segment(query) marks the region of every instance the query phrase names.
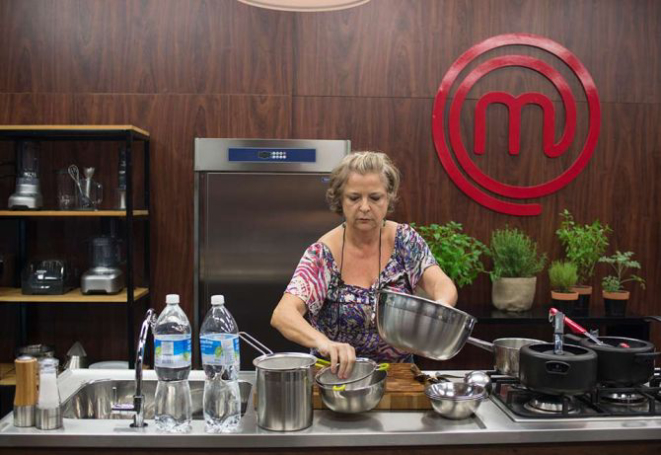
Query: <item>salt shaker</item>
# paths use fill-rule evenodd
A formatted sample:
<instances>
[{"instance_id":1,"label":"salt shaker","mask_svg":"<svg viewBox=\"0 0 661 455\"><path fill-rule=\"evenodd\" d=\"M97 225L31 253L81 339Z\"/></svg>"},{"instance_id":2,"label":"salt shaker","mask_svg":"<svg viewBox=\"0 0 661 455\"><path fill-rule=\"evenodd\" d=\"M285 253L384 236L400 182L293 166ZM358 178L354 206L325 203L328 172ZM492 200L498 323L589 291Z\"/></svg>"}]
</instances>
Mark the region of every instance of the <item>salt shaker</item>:
<instances>
[{"instance_id":1,"label":"salt shaker","mask_svg":"<svg viewBox=\"0 0 661 455\"><path fill-rule=\"evenodd\" d=\"M40 361L39 392L36 413L36 428L48 430L62 427L62 418L59 393L57 385L57 376L58 360L53 358L46 358Z\"/></svg>"},{"instance_id":2,"label":"salt shaker","mask_svg":"<svg viewBox=\"0 0 661 455\"><path fill-rule=\"evenodd\" d=\"M31 356L21 356L15 360L16 382L16 390L15 394L13 415L15 427L31 427L35 425L35 407L37 403L37 359Z\"/></svg>"}]
</instances>

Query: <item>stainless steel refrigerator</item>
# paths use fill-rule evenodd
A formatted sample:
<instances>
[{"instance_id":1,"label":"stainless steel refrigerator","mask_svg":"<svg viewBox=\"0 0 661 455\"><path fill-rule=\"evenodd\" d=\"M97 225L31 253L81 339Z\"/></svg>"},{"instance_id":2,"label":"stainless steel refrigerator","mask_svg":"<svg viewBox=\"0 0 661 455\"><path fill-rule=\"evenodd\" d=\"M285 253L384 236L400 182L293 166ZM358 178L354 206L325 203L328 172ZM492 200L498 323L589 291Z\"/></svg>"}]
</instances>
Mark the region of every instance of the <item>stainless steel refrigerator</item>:
<instances>
[{"instance_id":1,"label":"stainless steel refrigerator","mask_svg":"<svg viewBox=\"0 0 661 455\"><path fill-rule=\"evenodd\" d=\"M325 197L330 172L350 150L350 142L342 140L288 140L195 138L195 179L195 222L194 313L193 330L196 362L199 367L199 329L210 304L210 296L222 293L240 329L253 335L274 351L306 351L306 349L287 340L269 325L273 309L280 299L305 249L323 234L341 222L340 216L330 212ZM241 369L252 369L252 359L259 354L245 343L241 343Z\"/></svg>"}]
</instances>

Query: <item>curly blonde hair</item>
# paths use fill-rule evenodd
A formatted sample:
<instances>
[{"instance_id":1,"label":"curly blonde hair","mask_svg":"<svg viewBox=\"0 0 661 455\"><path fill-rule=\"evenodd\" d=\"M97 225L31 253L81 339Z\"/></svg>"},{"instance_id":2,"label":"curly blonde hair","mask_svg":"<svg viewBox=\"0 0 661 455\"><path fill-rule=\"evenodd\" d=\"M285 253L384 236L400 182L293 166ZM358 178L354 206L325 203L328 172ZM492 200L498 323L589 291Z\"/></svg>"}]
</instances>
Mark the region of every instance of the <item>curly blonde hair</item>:
<instances>
[{"instance_id":1,"label":"curly blonde hair","mask_svg":"<svg viewBox=\"0 0 661 455\"><path fill-rule=\"evenodd\" d=\"M380 152L368 151L353 152L343 158L339 165L332 172L330 178L329 187L326 193L326 198L330 208L334 212L341 215L343 214L342 205L342 199L344 188L351 172L355 172L362 175L373 173L379 174L384 181L389 200L388 209L388 213L391 213L394 209L400 182L400 173L391 160L386 154Z\"/></svg>"}]
</instances>

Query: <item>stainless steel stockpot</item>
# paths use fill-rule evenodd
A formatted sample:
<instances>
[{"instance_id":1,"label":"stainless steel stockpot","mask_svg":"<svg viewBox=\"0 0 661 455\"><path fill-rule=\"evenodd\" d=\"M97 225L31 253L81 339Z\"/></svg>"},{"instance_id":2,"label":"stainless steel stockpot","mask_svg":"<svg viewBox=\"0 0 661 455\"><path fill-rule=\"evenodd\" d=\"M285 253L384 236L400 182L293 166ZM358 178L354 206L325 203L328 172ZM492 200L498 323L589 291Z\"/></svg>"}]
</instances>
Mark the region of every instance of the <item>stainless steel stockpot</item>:
<instances>
[{"instance_id":1,"label":"stainless steel stockpot","mask_svg":"<svg viewBox=\"0 0 661 455\"><path fill-rule=\"evenodd\" d=\"M254 359L253 363L256 368L257 412L257 424L262 428L275 431L294 431L304 429L311 425L313 416L312 387L314 381L313 376L313 368L317 358L308 354L291 352L287 353L266 354Z\"/></svg>"},{"instance_id":2,"label":"stainless steel stockpot","mask_svg":"<svg viewBox=\"0 0 661 455\"><path fill-rule=\"evenodd\" d=\"M389 290L379 291L377 307L377 326L379 334L387 343L399 349L436 360L447 360L456 355L464 345L471 333L476 322L476 318L460 310L420 297Z\"/></svg>"}]
</instances>

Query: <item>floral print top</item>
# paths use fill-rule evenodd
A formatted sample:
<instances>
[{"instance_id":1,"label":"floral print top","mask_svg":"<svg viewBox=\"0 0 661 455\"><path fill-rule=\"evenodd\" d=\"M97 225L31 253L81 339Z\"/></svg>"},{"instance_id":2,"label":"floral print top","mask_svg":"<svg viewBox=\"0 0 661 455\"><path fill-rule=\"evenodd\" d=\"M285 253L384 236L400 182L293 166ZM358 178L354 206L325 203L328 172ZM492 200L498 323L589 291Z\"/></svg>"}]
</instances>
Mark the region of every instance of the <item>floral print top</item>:
<instances>
[{"instance_id":1,"label":"floral print top","mask_svg":"<svg viewBox=\"0 0 661 455\"><path fill-rule=\"evenodd\" d=\"M367 288L346 284L341 280L340 271L329 248L321 242L313 243L305 252L285 292L301 298L307 306L306 318L314 328L322 332L331 340L351 344L355 348L357 357L367 357L379 362L401 362L410 359L410 354L396 349L384 342L378 334L375 317L377 284L379 280L381 287L412 294L427 267L437 264L426 242L413 228L406 224L399 224L396 229L394 250L379 278L371 287Z\"/></svg>"}]
</instances>

